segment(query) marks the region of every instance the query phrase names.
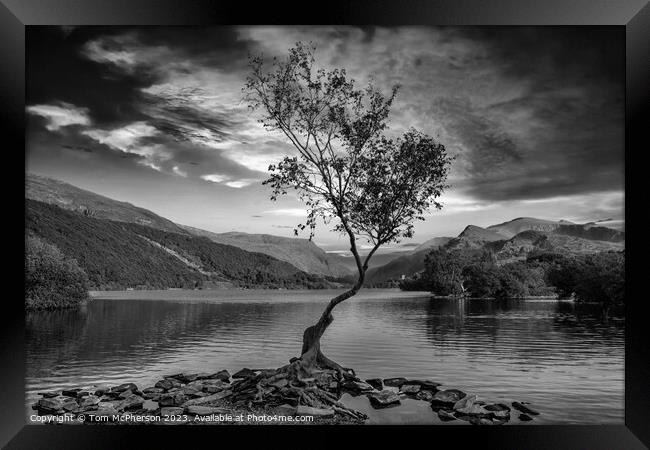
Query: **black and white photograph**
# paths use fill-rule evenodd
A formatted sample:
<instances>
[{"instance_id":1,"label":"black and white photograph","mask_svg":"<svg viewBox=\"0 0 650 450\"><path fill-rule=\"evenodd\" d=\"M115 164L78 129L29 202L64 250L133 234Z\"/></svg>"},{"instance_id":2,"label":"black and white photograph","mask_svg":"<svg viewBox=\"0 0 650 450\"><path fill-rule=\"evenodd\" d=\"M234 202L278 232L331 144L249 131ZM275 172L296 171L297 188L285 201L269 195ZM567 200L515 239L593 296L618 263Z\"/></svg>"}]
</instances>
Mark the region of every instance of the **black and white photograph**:
<instances>
[{"instance_id":1,"label":"black and white photograph","mask_svg":"<svg viewBox=\"0 0 650 450\"><path fill-rule=\"evenodd\" d=\"M299 25L114 26L27 26L25 33L25 422L36 425L379 425L623 425L625 421L625 86L625 28L606 26L405 26Z\"/></svg>"}]
</instances>

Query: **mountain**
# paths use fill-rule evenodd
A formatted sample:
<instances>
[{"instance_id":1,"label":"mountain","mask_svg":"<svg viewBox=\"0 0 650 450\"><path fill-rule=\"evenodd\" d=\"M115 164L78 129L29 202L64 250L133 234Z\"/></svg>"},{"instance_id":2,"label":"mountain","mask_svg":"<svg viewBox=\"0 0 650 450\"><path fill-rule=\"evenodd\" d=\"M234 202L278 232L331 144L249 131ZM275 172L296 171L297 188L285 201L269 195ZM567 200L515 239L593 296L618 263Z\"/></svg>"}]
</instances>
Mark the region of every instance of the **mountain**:
<instances>
[{"instance_id":1,"label":"mountain","mask_svg":"<svg viewBox=\"0 0 650 450\"><path fill-rule=\"evenodd\" d=\"M525 217L520 217L507 222L489 226L486 229L497 233L507 238L510 238L523 231L532 230L536 231L549 232L553 231L562 225L568 225L572 222L564 221L555 221Z\"/></svg>"},{"instance_id":2,"label":"mountain","mask_svg":"<svg viewBox=\"0 0 650 450\"><path fill-rule=\"evenodd\" d=\"M433 249L441 247L445 245L454 238L450 237L435 237L428 240L416 247L413 252L418 252L422 250L429 249Z\"/></svg>"},{"instance_id":3,"label":"mountain","mask_svg":"<svg viewBox=\"0 0 650 450\"><path fill-rule=\"evenodd\" d=\"M365 283L369 286L381 284L389 280L394 280L402 278L402 276L410 276L424 269L424 263L426 255L433 249L429 248L407 255L401 256L381 266L370 268L367 272Z\"/></svg>"},{"instance_id":4,"label":"mountain","mask_svg":"<svg viewBox=\"0 0 650 450\"><path fill-rule=\"evenodd\" d=\"M181 227L193 235L205 237L216 243L231 245L247 251L267 254L279 260L284 261L305 272L315 274L334 277L343 277L351 274L350 270L338 261L336 257L331 256L312 242L306 239L290 238L264 234L251 234L239 232L215 233L187 226Z\"/></svg>"},{"instance_id":5,"label":"mountain","mask_svg":"<svg viewBox=\"0 0 650 450\"><path fill-rule=\"evenodd\" d=\"M129 203L119 201L79 188L61 181L33 174L26 174L26 198L55 205L61 208L81 213L89 217L124 222L134 223L176 233L187 234L184 230L171 221L145 209L137 207Z\"/></svg>"},{"instance_id":6,"label":"mountain","mask_svg":"<svg viewBox=\"0 0 650 450\"><path fill-rule=\"evenodd\" d=\"M143 225L174 233L206 237L216 243L231 245L250 252L262 253L289 263L298 269L313 274L334 277L344 277L350 274L350 270L338 255L329 255L313 243L305 239L296 239L263 234L229 233L215 233L177 224L152 212L128 203L111 199L57 180L29 173L26 178L26 198L54 205L71 211L78 212L88 217Z\"/></svg>"},{"instance_id":7,"label":"mountain","mask_svg":"<svg viewBox=\"0 0 650 450\"><path fill-rule=\"evenodd\" d=\"M249 287L317 288L334 286L320 277L303 272L286 262L278 260L266 254L248 252L237 247L215 243L206 238L183 233L174 233L143 225L90 217L77 211L66 210L54 205L28 199L26 205L25 229L27 235L35 235L58 248L63 254L76 260L78 264L87 274L93 289L160 288L184 288L207 287L216 284L222 284Z\"/></svg>"},{"instance_id":8,"label":"mountain","mask_svg":"<svg viewBox=\"0 0 650 450\"><path fill-rule=\"evenodd\" d=\"M484 249L494 252L499 264L525 259L530 252L555 252L563 254L586 254L607 251L619 251L624 249L625 232L596 225L601 222L585 224L575 224L568 221L554 221L531 218L518 218L514 220L483 228L469 224L456 238L433 238L421 245L412 254L401 256L382 266L369 270L367 276L368 284L380 285L389 280L399 279L403 276L408 277L424 269L425 256L436 246L425 247L430 243L438 243L438 248L455 249Z\"/></svg>"},{"instance_id":9,"label":"mountain","mask_svg":"<svg viewBox=\"0 0 650 450\"><path fill-rule=\"evenodd\" d=\"M450 240L444 247L449 248L456 248L473 249L482 247L487 243L508 239L505 235L496 231L472 225L468 225L456 238Z\"/></svg>"}]
</instances>

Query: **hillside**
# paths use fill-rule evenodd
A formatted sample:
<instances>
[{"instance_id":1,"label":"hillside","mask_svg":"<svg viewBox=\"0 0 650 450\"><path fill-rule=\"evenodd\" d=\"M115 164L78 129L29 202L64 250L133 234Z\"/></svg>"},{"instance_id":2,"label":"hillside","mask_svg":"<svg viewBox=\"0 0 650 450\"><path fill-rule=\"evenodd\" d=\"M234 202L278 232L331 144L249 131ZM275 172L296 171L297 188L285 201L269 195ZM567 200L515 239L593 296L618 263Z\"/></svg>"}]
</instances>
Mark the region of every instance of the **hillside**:
<instances>
[{"instance_id":1,"label":"hillside","mask_svg":"<svg viewBox=\"0 0 650 450\"><path fill-rule=\"evenodd\" d=\"M487 243L508 239L506 236L496 231L472 225L468 225L456 238L450 240L444 247L449 248L453 248L474 249L483 247Z\"/></svg>"},{"instance_id":2,"label":"hillside","mask_svg":"<svg viewBox=\"0 0 650 450\"><path fill-rule=\"evenodd\" d=\"M500 234L507 238L510 238L523 231L529 230L547 232L552 232L562 225L569 225L573 223L566 221L555 221L525 217L520 217L507 222L489 226L486 229Z\"/></svg>"},{"instance_id":3,"label":"hillside","mask_svg":"<svg viewBox=\"0 0 650 450\"><path fill-rule=\"evenodd\" d=\"M194 288L221 282L229 282L241 286L300 288L324 287L330 285L317 276L307 274L287 263L264 254L247 252L237 247L215 243L205 238L185 234L173 233L137 224L99 219L33 200L26 200L27 212L25 220L26 233L37 236L56 247L67 256L75 259L88 276L91 288L104 290L134 288Z\"/></svg>"},{"instance_id":4,"label":"hillside","mask_svg":"<svg viewBox=\"0 0 650 450\"><path fill-rule=\"evenodd\" d=\"M563 221L556 222L530 218L519 218L511 221L485 228L469 225L455 238L449 240L439 248L466 250L477 249L484 249L495 253L499 265L519 260L524 260L531 252L553 252L568 255L582 255L608 251L619 251L624 249L625 232L594 225L593 223L581 225ZM389 280L399 279L403 276L408 277L424 269L424 258L434 247L417 250L429 242L445 242L446 238L433 238L420 246L411 254L402 256L382 266L369 270L367 278L369 285L379 285Z\"/></svg>"},{"instance_id":5,"label":"hillside","mask_svg":"<svg viewBox=\"0 0 650 450\"><path fill-rule=\"evenodd\" d=\"M414 253L422 250L429 249L433 249L441 247L445 245L454 238L450 237L435 237L428 240L416 247L413 251Z\"/></svg>"},{"instance_id":6,"label":"hillside","mask_svg":"<svg viewBox=\"0 0 650 450\"><path fill-rule=\"evenodd\" d=\"M265 234L251 234L239 232L217 233L181 225L186 231L197 236L205 237L216 243L234 246L250 252L257 252L272 256L279 260L284 261L305 272L315 274L334 277L342 277L350 274L350 270L316 245L311 241L304 239L283 237Z\"/></svg>"},{"instance_id":7,"label":"hillside","mask_svg":"<svg viewBox=\"0 0 650 450\"><path fill-rule=\"evenodd\" d=\"M145 209L137 207L129 203L119 201L81 189L61 181L33 174L26 174L26 198L54 205L67 210L76 211L93 218L140 224L175 233L186 233L178 225Z\"/></svg>"}]
</instances>

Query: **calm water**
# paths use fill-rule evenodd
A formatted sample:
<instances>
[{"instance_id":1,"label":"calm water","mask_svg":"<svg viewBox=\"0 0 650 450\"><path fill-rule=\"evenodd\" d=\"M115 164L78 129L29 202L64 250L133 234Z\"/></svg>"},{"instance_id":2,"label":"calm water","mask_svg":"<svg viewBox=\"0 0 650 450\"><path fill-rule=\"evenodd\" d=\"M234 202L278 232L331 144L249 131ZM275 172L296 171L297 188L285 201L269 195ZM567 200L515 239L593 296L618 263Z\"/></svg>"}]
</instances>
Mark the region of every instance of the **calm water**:
<instances>
[{"instance_id":1,"label":"calm water","mask_svg":"<svg viewBox=\"0 0 650 450\"><path fill-rule=\"evenodd\" d=\"M485 401L527 401L542 414L531 423L623 424L624 400L624 321L614 318L603 324L595 307L564 302L536 300L443 300L416 293L403 293L396 290L367 290L336 308L334 321L321 344L327 355L346 367L353 367L361 378L399 376L430 379L477 395ZM143 388L152 385L164 375L183 371L210 372L218 369L273 368L285 365L290 357L300 354L302 330L315 321L334 291L168 291L160 292L106 293L116 298L95 299L80 310L29 314L26 319L27 341L27 404L33 403L42 389L135 382ZM401 407L377 411L369 407L366 397L344 397L346 403L371 415L370 423L440 423L425 401L406 400Z\"/></svg>"}]
</instances>

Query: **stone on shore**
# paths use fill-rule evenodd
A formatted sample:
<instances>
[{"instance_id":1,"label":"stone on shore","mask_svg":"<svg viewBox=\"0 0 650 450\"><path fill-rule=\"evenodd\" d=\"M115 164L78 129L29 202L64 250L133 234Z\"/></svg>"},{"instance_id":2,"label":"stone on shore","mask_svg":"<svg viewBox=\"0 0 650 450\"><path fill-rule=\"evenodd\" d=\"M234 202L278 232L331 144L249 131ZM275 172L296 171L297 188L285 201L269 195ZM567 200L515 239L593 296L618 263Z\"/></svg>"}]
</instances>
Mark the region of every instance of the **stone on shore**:
<instances>
[{"instance_id":1,"label":"stone on shore","mask_svg":"<svg viewBox=\"0 0 650 450\"><path fill-rule=\"evenodd\" d=\"M158 402L160 406L180 406L185 403L189 399L186 395L181 392L174 392L170 393L163 394L159 397Z\"/></svg>"},{"instance_id":2,"label":"stone on shore","mask_svg":"<svg viewBox=\"0 0 650 450\"><path fill-rule=\"evenodd\" d=\"M121 393L128 390L135 391L139 390L138 389L137 387L138 386L133 383L125 383L111 388L109 392L116 393Z\"/></svg>"},{"instance_id":3,"label":"stone on shore","mask_svg":"<svg viewBox=\"0 0 650 450\"><path fill-rule=\"evenodd\" d=\"M433 406L452 406L461 399L467 395L465 393L459 390L455 389L449 389L447 390L439 391L435 393L433 398L431 402Z\"/></svg>"},{"instance_id":4,"label":"stone on shore","mask_svg":"<svg viewBox=\"0 0 650 450\"><path fill-rule=\"evenodd\" d=\"M383 390L383 384L382 379L378 378L374 378L372 379L366 379L365 382L373 387L379 391Z\"/></svg>"},{"instance_id":5,"label":"stone on shore","mask_svg":"<svg viewBox=\"0 0 650 450\"><path fill-rule=\"evenodd\" d=\"M441 421L449 421L456 420L456 418L453 413L450 412L443 409L440 409L437 413Z\"/></svg>"},{"instance_id":6,"label":"stone on shore","mask_svg":"<svg viewBox=\"0 0 650 450\"><path fill-rule=\"evenodd\" d=\"M434 395L431 391L427 390L421 390L416 394L416 398L419 400L426 401L430 402L433 399Z\"/></svg>"},{"instance_id":7,"label":"stone on shore","mask_svg":"<svg viewBox=\"0 0 650 450\"><path fill-rule=\"evenodd\" d=\"M42 398L38 400L37 405L38 409L47 412L52 412L59 413L66 410L71 410L78 407L77 402L73 399L69 397L65 396L56 396L58 397Z\"/></svg>"},{"instance_id":8,"label":"stone on shore","mask_svg":"<svg viewBox=\"0 0 650 450\"><path fill-rule=\"evenodd\" d=\"M220 400L229 396L232 395L232 391L228 390L226 390L210 395L203 397L188 400L183 403L183 406L198 405L208 403L213 401Z\"/></svg>"},{"instance_id":9,"label":"stone on shore","mask_svg":"<svg viewBox=\"0 0 650 450\"><path fill-rule=\"evenodd\" d=\"M354 381L348 380L342 382L341 385L342 388L350 391L359 393L360 392L372 391L374 389L372 385L359 381Z\"/></svg>"},{"instance_id":10,"label":"stone on shore","mask_svg":"<svg viewBox=\"0 0 650 450\"><path fill-rule=\"evenodd\" d=\"M296 415L297 411L297 408L291 405L287 404L283 404L273 409L273 412L278 415L285 416L292 416Z\"/></svg>"},{"instance_id":11,"label":"stone on shore","mask_svg":"<svg viewBox=\"0 0 650 450\"><path fill-rule=\"evenodd\" d=\"M414 395L418 393L421 389L420 385L414 384L405 384L400 387L400 393L403 393L409 395Z\"/></svg>"},{"instance_id":12,"label":"stone on shore","mask_svg":"<svg viewBox=\"0 0 650 450\"><path fill-rule=\"evenodd\" d=\"M220 380L224 382L229 382L230 378L230 373L226 370L222 370L220 371L215 373L208 376L208 379L213 379Z\"/></svg>"},{"instance_id":13,"label":"stone on shore","mask_svg":"<svg viewBox=\"0 0 650 450\"><path fill-rule=\"evenodd\" d=\"M184 409L180 407L164 407L160 409L160 415L163 416L173 416L180 415L183 413Z\"/></svg>"},{"instance_id":14,"label":"stone on shore","mask_svg":"<svg viewBox=\"0 0 650 450\"><path fill-rule=\"evenodd\" d=\"M237 379L241 379L241 378L245 379L255 377L256 373L250 369L246 368L244 368L232 375L232 378Z\"/></svg>"},{"instance_id":15,"label":"stone on shore","mask_svg":"<svg viewBox=\"0 0 650 450\"><path fill-rule=\"evenodd\" d=\"M78 393L83 390L79 388L74 388L72 389L63 389L60 394L64 396L76 398Z\"/></svg>"},{"instance_id":16,"label":"stone on shore","mask_svg":"<svg viewBox=\"0 0 650 450\"><path fill-rule=\"evenodd\" d=\"M383 380L383 384L386 386L395 387L400 387L408 381L406 378L401 377L398 377L394 378L388 378Z\"/></svg>"},{"instance_id":17,"label":"stone on shore","mask_svg":"<svg viewBox=\"0 0 650 450\"><path fill-rule=\"evenodd\" d=\"M145 400L141 397L132 393L131 395L124 399L117 407L118 410L129 410L141 408Z\"/></svg>"},{"instance_id":18,"label":"stone on shore","mask_svg":"<svg viewBox=\"0 0 650 450\"><path fill-rule=\"evenodd\" d=\"M516 402L512 402L512 406L516 409L525 414L530 415L539 415L539 412L538 412L527 406L519 402L514 401Z\"/></svg>"},{"instance_id":19,"label":"stone on shore","mask_svg":"<svg viewBox=\"0 0 650 450\"><path fill-rule=\"evenodd\" d=\"M327 408L318 408L302 405L297 406L296 415L307 416L305 415L320 417L334 417L334 410Z\"/></svg>"},{"instance_id":20,"label":"stone on shore","mask_svg":"<svg viewBox=\"0 0 650 450\"><path fill-rule=\"evenodd\" d=\"M79 406L84 407L94 406L100 403L100 398L94 395L87 395L89 396L82 397L79 401Z\"/></svg>"},{"instance_id":21,"label":"stone on shore","mask_svg":"<svg viewBox=\"0 0 650 450\"><path fill-rule=\"evenodd\" d=\"M400 397L396 392L389 390L383 390L379 392L371 392L366 394L372 406L376 409L380 409L398 405L401 404Z\"/></svg>"},{"instance_id":22,"label":"stone on shore","mask_svg":"<svg viewBox=\"0 0 650 450\"><path fill-rule=\"evenodd\" d=\"M404 384L408 385L412 385L414 384L419 385L422 390L437 391L438 391L438 387L441 386L441 383L433 382L435 381L417 379L413 379L405 382Z\"/></svg>"},{"instance_id":23,"label":"stone on shore","mask_svg":"<svg viewBox=\"0 0 650 450\"><path fill-rule=\"evenodd\" d=\"M528 415L523 413L519 415L519 420L524 421L530 421L534 420Z\"/></svg>"}]
</instances>

